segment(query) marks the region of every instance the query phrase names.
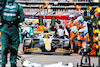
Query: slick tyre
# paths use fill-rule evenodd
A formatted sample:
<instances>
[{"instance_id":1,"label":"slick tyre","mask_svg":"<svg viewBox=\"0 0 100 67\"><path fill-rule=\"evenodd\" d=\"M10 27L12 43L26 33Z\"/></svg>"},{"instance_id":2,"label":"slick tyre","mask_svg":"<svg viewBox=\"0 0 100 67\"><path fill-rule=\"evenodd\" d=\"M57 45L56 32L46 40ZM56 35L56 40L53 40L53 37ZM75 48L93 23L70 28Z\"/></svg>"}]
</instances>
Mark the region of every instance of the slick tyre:
<instances>
[{"instance_id":1,"label":"slick tyre","mask_svg":"<svg viewBox=\"0 0 100 67\"><path fill-rule=\"evenodd\" d=\"M94 62L92 67L95 67Z\"/></svg>"},{"instance_id":2,"label":"slick tyre","mask_svg":"<svg viewBox=\"0 0 100 67\"><path fill-rule=\"evenodd\" d=\"M78 67L78 63L77 62L77 67Z\"/></svg>"},{"instance_id":3,"label":"slick tyre","mask_svg":"<svg viewBox=\"0 0 100 67\"><path fill-rule=\"evenodd\" d=\"M77 40L73 40L73 44L75 45L73 45L74 49L74 53L78 53L78 45Z\"/></svg>"}]
</instances>

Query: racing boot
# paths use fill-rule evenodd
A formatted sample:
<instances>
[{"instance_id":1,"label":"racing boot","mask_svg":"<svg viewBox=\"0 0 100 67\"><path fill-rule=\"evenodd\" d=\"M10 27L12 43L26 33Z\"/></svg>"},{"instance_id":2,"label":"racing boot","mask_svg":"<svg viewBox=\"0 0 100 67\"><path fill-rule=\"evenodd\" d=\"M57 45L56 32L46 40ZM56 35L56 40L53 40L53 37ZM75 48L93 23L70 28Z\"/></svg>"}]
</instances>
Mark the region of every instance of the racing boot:
<instances>
[{"instance_id":1,"label":"racing boot","mask_svg":"<svg viewBox=\"0 0 100 67\"><path fill-rule=\"evenodd\" d=\"M11 67L17 67L16 64L11 63Z\"/></svg>"}]
</instances>

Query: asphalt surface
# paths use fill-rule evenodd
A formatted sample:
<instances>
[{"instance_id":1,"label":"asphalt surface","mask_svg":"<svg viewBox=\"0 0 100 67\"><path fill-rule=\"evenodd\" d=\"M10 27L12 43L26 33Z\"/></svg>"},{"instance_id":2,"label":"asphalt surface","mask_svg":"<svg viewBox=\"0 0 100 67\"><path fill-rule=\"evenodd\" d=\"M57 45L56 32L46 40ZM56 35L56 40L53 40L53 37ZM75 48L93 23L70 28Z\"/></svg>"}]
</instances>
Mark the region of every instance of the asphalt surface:
<instances>
[{"instance_id":1,"label":"asphalt surface","mask_svg":"<svg viewBox=\"0 0 100 67\"><path fill-rule=\"evenodd\" d=\"M27 60L34 63L42 64L43 65L48 64L52 64L56 63L61 62L64 64L71 63L73 63L74 67L76 67L77 63L80 63L81 55L75 54L76 53L73 54L68 56L66 55L49 55L35 54L24 54L20 56L22 56ZM91 64L92 66L94 62L95 66L96 67L98 64L98 57L91 57ZM22 67L21 61L18 60L17 63L18 61L17 65L18 67ZM7 67L10 67L10 63L8 61ZM9 59L8 58L8 60L9 60Z\"/></svg>"},{"instance_id":2,"label":"asphalt surface","mask_svg":"<svg viewBox=\"0 0 100 67\"><path fill-rule=\"evenodd\" d=\"M19 51L20 49L21 54L18 54L23 57L27 60L34 63L42 64L43 65L48 64L52 64L56 63L61 62L64 64L71 63L73 63L74 67L76 67L77 63L80 63L81 57L81 55L79 55L75 53L74 53L70 55L50 55L36 54L23 54L22 51L22 45L23 47L22 43L19 47ZM92 66L94 62L95 66L96 67L98 64L98 57L96 56L91 56L91 64ZM21 61L17 60L18 63L17 64L18 67L22 67ZM10 57L8 53L8 62L6 66L6 67L10 67L9 57Z\"/></svg>"}]
</instances>

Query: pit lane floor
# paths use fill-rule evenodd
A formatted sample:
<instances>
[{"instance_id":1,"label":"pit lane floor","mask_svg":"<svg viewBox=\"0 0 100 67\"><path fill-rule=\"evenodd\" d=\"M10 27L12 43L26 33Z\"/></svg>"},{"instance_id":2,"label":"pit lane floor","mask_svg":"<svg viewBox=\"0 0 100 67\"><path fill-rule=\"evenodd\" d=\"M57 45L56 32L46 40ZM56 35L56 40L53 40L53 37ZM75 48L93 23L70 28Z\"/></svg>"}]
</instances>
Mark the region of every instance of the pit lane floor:
<instances>
[{"instance_id":1,"label":"pit lane floor","mask_svg":"<svg viewBox=\"0 0 100 67\"><path fill-rule=\"evenodd\" d=\"M70 62L74 64L74 67L76 67L77 63L80 63L80 60L81 60L81 55L78 55L79 54L74 53L70 55L43 55L43 54L34 54L32 53L32 54L24 54L23 53L19 55L24 57L25 59L35 63L38 63L39 64L45 65L45 64L53 64L54 63L62 62L64 64L70 63ZM93 63L95 64L95 67L98 65L98 57L97 56L91 56L91 66ZM19 60L17 61L18 63L17 64L18 67L22 67L21 61L19 61ZM22 52L22 46L23 46L22 44L19 46L19 51ZM8 61L8 62L7 64L6 67L10 67L10 62ZM9 54L8 54L8 58L9 58ZM8 59L9 60L9 59Z\"/></svg>"}]
</instances>

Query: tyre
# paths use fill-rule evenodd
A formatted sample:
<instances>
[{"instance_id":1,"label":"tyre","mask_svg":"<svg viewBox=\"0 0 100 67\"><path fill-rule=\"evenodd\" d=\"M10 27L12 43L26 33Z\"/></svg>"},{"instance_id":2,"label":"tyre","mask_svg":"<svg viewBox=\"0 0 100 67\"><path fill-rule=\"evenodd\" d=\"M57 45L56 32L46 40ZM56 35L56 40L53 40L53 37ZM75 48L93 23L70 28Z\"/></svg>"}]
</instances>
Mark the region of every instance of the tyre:
<instances>
[{"instance_id":1,"label":"tyre","mask_svg":"<svg viewBox=\"0 0 100 67\"><path fill-rule=\"evenodd\" d=\"M95 67L94 63L93 62L93 67Z\"/></svg>"},{"instance_id":2,"label":"tyre","mask_svg":"<svg viewBox=\"0 0 100 67\"><path fill-rule=\"evenodd\" d=\"M70 40L67 47L64 47L64 49L70 50L71 48L71 42Z\"/></svg>"},{"instance_id":3,"label":"tyre","mask_svg":"<svg viewBox=\"0 0 100 67\"><path fill-rule=\"evenodd\" d=\"M79 51L77 40L73 40L73 41L74 53L78 53L78 49Z\"/></svg>"},{"instance_id":4,"label":"tyre","mask_svg":"<svg viewBox=\"0 0 100 67\"><path fill-rule=\"evenodd\" d=\"M78 63L77 62L77 67L78 67Z\"/></svg>"}]
</instances>

